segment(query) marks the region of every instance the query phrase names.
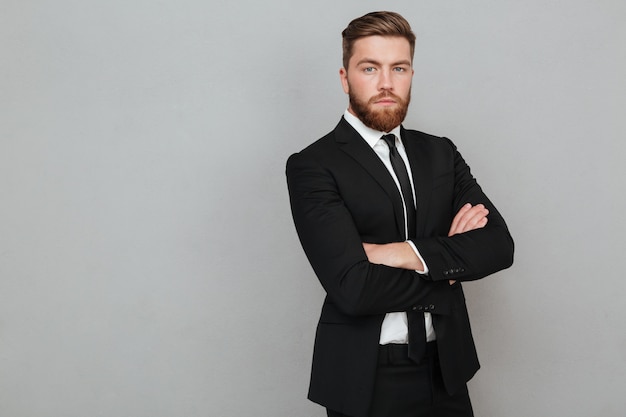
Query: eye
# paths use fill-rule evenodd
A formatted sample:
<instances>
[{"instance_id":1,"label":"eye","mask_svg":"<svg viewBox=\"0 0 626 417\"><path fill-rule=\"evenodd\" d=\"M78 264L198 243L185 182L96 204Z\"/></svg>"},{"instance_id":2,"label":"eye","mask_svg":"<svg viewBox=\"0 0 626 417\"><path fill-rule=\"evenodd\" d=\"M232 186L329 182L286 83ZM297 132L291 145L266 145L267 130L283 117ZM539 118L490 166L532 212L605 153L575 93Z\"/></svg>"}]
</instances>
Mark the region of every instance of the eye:
<instances>
[{"instance_id":1,"label":"eye","mask_svg":"<svg viewBox=\"0 0 626 417\"><path fill-rule=\"evenodd\" d=\"M368 73L372 73L376 70L375 69L374 67L367 67L363 69L363 72Z\"/></svg>"},{"instance_id":2,"label":"eye","mask_svg":"<svg viewBox=\"0 0 626 417\"><path fill-rule=\"evenodd\" d=\"M395 67L393 70L396 72L406 72L407 70L406 68L402 67Z\"/></svg>"}]
</instances>

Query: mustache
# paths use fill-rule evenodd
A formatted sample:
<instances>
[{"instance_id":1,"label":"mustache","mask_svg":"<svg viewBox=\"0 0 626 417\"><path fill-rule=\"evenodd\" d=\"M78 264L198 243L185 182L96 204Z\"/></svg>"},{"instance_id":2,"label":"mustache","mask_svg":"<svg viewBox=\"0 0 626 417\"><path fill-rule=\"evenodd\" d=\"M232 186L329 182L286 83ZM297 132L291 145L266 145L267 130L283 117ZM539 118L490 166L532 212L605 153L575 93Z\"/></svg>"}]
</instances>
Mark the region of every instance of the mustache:
<instances>
[{"instance_id":1,"label":"mustache","mask_svg":"<svg viewBox=\"0 0 626 417\"><path fill-rule=\"evenodd\" d=\"M369 104L372 104L378 101L386 98L390 98L397 102L401 104L405 102L402 98L388 91L385 91L369 99Z\"/></svg>"}]
</instances>

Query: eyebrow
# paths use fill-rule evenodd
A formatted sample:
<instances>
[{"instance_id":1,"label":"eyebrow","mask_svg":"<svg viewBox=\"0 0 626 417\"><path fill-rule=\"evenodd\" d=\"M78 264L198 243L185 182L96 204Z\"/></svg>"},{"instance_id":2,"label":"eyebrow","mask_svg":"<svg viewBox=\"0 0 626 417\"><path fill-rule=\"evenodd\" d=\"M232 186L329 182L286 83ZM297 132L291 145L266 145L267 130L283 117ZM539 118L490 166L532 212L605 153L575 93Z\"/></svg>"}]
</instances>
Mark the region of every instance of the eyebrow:
<instances>
[{"instance_id":1,"label":"eyebrow","mask_svg":"<svg viewBox=\"0 0 626 417\"><path fill-rule=\"evenodd\" d=\"M355 65L359 66L365 64L372 64L378 66L383 66L381 65L383 64L376 60L369 58L365 58L361 60ZM411 66L411 62L408 60L401 60L390 65L393 66L402 65L406 65Z\"/></svg>"}]
</instances>

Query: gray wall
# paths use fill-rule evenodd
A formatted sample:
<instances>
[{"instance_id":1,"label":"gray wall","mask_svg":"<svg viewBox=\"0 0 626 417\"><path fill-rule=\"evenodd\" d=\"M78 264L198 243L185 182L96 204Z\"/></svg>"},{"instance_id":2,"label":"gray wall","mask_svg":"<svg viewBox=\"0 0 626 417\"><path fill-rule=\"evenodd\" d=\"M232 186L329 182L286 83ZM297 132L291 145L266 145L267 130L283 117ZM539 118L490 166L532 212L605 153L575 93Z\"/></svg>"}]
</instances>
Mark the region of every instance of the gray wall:
<instances>
[{"instance_id":1,"label":"gray wall","mask_svg":"<svg viewBox=\"0 0 626 417\"><path fill-rule=\"evenodd\" d=\"M623 271L625 220L626 3L622 0L524 1L319 1L302 3L278 1L0 1L0 416L18 417L323 416L323 410L305 400L314 329L323 294L301 250L290 217L283 169L286 157L332 129L347 104L339 83L340 33L350 19L375 9L393 9L407 16L418 35L412 105L406 126L453 138L509 224L517 244L515 267L465 287L483 368L470 385L477 416L622 416L626 405L626 282Z\"/></svg>"}]
</instances>

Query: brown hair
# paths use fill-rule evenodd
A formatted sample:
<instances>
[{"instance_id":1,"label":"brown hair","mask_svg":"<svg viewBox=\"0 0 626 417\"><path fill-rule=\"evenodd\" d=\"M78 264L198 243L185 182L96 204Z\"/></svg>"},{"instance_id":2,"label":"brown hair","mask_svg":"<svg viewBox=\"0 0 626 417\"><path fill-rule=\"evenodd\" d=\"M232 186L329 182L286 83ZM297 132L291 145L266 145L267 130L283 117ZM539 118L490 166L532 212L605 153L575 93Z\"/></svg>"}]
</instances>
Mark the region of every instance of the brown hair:
<instances>
[{"instance_id":1,"label":"brown hair","mask_svg":"<svg viewBox=\"0 0 626 417\"><path fill-rule=\"evenodd\" d=\"M393 36L404 37L410 43L411 59L413 58L416 38L408 22L398 13L386 11L380 11L378 12L372 12L351 21L342 33L343 59L343 66L347 71L349 61L353 53L353 46L356 40L364 37L373 36Z\"/></svg>"}]
</instances>

